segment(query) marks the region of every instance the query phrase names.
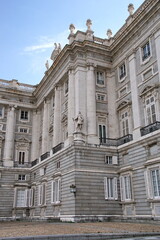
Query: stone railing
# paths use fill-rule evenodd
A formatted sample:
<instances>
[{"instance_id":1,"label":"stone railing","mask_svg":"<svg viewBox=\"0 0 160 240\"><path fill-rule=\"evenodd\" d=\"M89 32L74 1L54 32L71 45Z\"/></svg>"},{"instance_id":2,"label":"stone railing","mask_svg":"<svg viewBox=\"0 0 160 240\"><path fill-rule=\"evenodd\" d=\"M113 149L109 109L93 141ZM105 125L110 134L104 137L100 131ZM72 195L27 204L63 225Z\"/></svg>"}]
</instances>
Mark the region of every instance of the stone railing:
<instances>
[{"instance_id":1,"label":"stone railing","mask_svg":"<svg viewBox=\"0 0 160 240\"><path fill-rule=\"evenodd\" d=\"M1 79L0 80L0 87L8 88L12 89L16 89L18 90L32 93L36 88L35 86L27 84L20 83L16 80L12 79L14 80L9 81Z\"/></svg>"},{"instance_id":2,"label":"stone railing","mask_svg":"<svg viewBox=\"0 0 160 240\"><path fill-rule=\"evenodd\" d=\"M140 129L141 135L142 136L146 135L150 133L160 129L160 122L157 121L144 127Z\"/></svg>"}]
</instances>

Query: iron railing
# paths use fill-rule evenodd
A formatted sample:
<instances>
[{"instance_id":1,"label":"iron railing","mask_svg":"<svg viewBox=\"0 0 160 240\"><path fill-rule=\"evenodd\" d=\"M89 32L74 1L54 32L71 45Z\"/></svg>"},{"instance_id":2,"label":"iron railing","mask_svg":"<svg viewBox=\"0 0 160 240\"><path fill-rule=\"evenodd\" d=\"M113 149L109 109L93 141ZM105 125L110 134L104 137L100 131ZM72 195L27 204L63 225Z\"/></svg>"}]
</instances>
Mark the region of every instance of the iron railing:
<instances>
[{"instance_id":1,"label":"iron railing","mask_svg":"<svg viewBox=\"0 0 160 240\"><path fill-rule=\"evenodd\" d=\"M124 144L133 140L133 135L131 134L127 134L129 135L126 135L122 137L114 139L110 138L100 138L100 143L101 145L110 146L118 146Z\"/></svg>"},{"instance_id":2,"label":"iron railing","mask_svg":"<svg viewBox=\"0 0 160 240\"><path fill-rule=\"evenodd\" d=\"M31 166L33 167L34 166L38 163L38 159L35 159L35 160L31 162Z\"/></svg>"},{"instance_id":3,"label":"iron railing","mask_svg":"<svg viewBox=\"0 0 160 240\"><path fill-rule=\"evenodd\" d=\"M140 129L141 135L142 136L146 135L150 133L160 129L160 122L157 121L144 127Z\"/></svg>"},{"instance_id":4,"label":"iron railing","mask_svg":"<svg viewBox=\"0 0 160 240\"><path fill-rule=\"evenodd\" d=\"M50 152L45 152L47 153L42 154L40 158L41 160L42 161L49 157L50 156Z\"/></svg>"},{"instance_id":5,"label":"iron railing","mask_svg":"<svg viewBox=\"0 0 160 240\"><path fill-rule=\"evenodd\" d=\"M63 142L57 145L53 148L52 149L52 153L54 154L59 151L63 148L64 148L64 143Z\"/></svg>"}]
</instances>

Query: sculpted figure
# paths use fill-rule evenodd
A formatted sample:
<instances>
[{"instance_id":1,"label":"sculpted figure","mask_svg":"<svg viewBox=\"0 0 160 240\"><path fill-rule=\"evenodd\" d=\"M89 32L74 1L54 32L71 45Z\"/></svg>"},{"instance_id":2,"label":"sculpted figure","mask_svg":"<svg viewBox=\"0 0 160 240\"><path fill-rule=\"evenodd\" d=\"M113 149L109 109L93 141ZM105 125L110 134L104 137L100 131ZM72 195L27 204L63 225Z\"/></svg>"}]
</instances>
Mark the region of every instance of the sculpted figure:
<instances>
[{"instance_id":1,"label":"sculpted figure","mask_svg":"<svg viewBox=\"0 0 160 240\"><path fill-rule=\"evenodd\" d=\"M45 64L47 71L49 68L49 64L48 59Z\"/></svg>"},{"instance_id":2,"label":"sculpted figure","mask_svg":"<svg viewBox=\"0 0 160 240\"><path fill-rule=\"evenodd\" d=\"M51 60L55 61L56 57L57 57L61 50L61 46L59 42L58 46L57 43L54 43L55 48L54 49L52 53L50 59L51 57Z\"/></svg>"},{"instance_id":3,"label":"sculpted figure","mask_svg":"<svg viewBox=\"0 0 160 240\"><path fill-rule=\"evenodd\" d=\"M75 121L76 127L76 131L78 132L82 130L83 122L84 120L82 115L81 112L79 112L76 118L72 119Z\"/></svg>"}]
</instances>

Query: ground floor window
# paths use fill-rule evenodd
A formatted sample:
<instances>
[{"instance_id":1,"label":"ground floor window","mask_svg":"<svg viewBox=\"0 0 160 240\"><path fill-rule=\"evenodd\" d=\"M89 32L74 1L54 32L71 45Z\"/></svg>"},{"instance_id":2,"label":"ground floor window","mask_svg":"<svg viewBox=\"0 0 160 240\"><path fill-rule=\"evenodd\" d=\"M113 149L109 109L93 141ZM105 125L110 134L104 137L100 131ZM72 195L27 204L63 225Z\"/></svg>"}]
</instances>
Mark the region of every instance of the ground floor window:
<instances>
[{"instance_id":1,"label":"ground floor window","mask_svg":"<svg viewBox=\"0 0 160 240\"><path fill-rule=\"evenodd\" d=\"M157 167L152 167L147 169L145 172L146 188L147 194L147 198L150 199L160 199L160 166L155 166Z\"/></svg>"},{"instance_id":2,"label":"ground floor window","mask_svg":"<svg viewBox=\"0 0 160 240\"><path fill-rule=\"evenodd\" d=\"M38 204L41 205L45 205L46 203L46 183L41 183L43 184L39 185L38 190Z\"/></svg>"},{"instance_id":3,"label":"ground floor window","mask_svg":"<svg viewBox=\"0 0 160 240\"><path fill-rule=\"evenodd\" d=\"M104 180L104 185L105 195L105 199L117 200L118 199L117 188L117 178L115 177L111 178L113 177L105 177Z\"/></svg>"},{"instance_id":4,"label":"ground floor window","mask_svg":"<svg viewBox=\"0 0 160 240\"><path fill-rule=\"evenodd\" d=\"M61 197L61 180L62 179L58 178L54 180L53 179L51 186L52 187L51 192L51 202L57 204L55 203L60 203Z\"/></svg>"},{"instance_id":5,"label":"ground floor window","mask_svg":"<svg viewBox=\"0 0 160 240\"><path fill-rule=\"evenodd\" d=\"M131 175L129 174L125 174L127 175L120 176L120 183L121 197L121 201L131 201L132 199L132 188L131 179Z\"/></svg>"}]
</instances>

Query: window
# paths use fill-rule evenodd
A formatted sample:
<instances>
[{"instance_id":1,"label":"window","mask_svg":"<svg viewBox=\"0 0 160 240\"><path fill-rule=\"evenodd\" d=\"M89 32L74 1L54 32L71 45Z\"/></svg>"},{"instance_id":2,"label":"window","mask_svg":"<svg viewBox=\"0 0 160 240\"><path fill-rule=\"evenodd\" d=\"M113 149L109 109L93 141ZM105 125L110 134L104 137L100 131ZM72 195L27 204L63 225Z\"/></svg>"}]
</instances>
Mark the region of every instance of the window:
<instances>
[{"instance_id":1,"label":"window","mask_svg":"<svg viewBox=\"0 0 160 240\"><path fill-rule=\"evenodd\" d=\"M29 192L29 205L28 203L29 207L31 207L35 205L35 188L34 187L28 190Z\"/></svg>"},{"instance_id":2,"label":"window","mask_svg":"<svg viewBox=\"0 0 160 240\"><path fill-rule=\"evenodd\" d=\"M124 112L123 114L122 112L121 119L121 124L122 132L122 136L128 135L129 133L129 125L128 116L128 112Z\"/></svg>"},{"instance_id":3,"label":"window","mask_svg":"<svg viewBox=\"0 0 160 240\"><path fill-rule=\"evenodd\" d=\"M19 132L22 133L28 133L28 128L19 128Z\"/></svg>"},{"instance_id":4,"label":"window","mask_svg":"<svg viewBox=\"0 0 160 240\"><path fill-rule=\"evenodd\" d=\"M29 117L28 119L29 116L28 111L21 110L20 115L20 120L25 120L26 121L27 120L28 122Z\"/></svg>"},{"instance_id":5,"label":"window","mask_svg":"<svg viewBox=\"0 0 160 240\"><path fill-rule=\"evenodd\" d=\"M142 48L142 60L144 61L151 55L150 46L149 40Z\"/></svg>"},{"instance_id":6,"label":"window","mask_svg":"<svg viewBox=\"0 0 160 240\"><path fill-rule=\"evenodd\" d=\"M119 78L120 80L124 79L124 78L126 75L126 67L124 62L119 68Z\"/></svg>"},{"instance_id":7,"label":"window","mask_svg":"<svg viewBox=\"0 0 160 240\"><path fill-rule=\"evenodd\" d=\"M41 183L43 184L39 185L38 192L38 196L39 196L38 198L39 202L38 200L39 205L45 205L46 203L46 184L45 183Z\"/></svg>"},{"instance_id":8,"label":"window","mask_svg":"<svg viewBox=\"0 0 160 240\"><path fill-rule=\"evenodd\" d=\"M153 169L155 170L151 170L151 176L152 182L153 194L154 198L160 198L160 169Z\"/></svg>"},{"instance_id":9,"label":"window","mask_svg":"<svg viewBox=\"0 0 160 240\"><path fill-rule=\"evenodd\" d=\"M159 166L153 167L152 167L148 169L144 172L146 183L147 198L150 199L160 199L160 164Z\"/></svg>"},{"instance_id":10,"label":"window","mask_svg":"<svg viewBox=\"0 0 160 240\"><path fill-rule=\"evenodd\" d=\"M19 154L19 158L18 156L19 162L19 164L23 165L25 161L25 152L24 151L20 151Z\"/></svg>"},{"instance_id":11,"label":"window","mask_svg":"<svg viewBox=\"0 0 160 240\"><path fill-rule=\"evenodd\" d=\"M105 199L117 200L118 199L117 190L117 179L116 177L112 178L108 177L105 177L104 180L104 185L105 195Z\"/></svg>"},{"instance_id":12,"label":"window","mask_svg":"<svg viewBox=\"0 0 160 240\"><path fill-rule=\"evenodd\" d=\"M97 100L100 101L105 101L105 97L107 97L103 94L97 94Z\"/></svg>"},{"instance_id":13,"label":"window","mask_svg":"<svg viewBox=\"0 0 160 240\"><path fill-rule=\"evenodd\" d=\"M99 125L99 133L100 143L106 143L106 126L104 125Z\"/></svg>"},{"instance_id":14,"label":"window","mask_svg":"<svg viewBox=\"0 0 160 240\"><path fill-rule=\"evenodd\" d=\"M97 74L96 77L96 81L98 85L104 85L104 72L99 72L99 71L95 74Z\"/></svg>"},{"instance_id":15,"label":"window","mask_svg":"<svg viewBox=\"0 0 160 240\"><path fill-rule=\"evenodd\" d=\"M145 108L146 114L146 125L152 124L152 123L156 122L156 114L155 101L154 96L151 96L147 98L145 102L146 106L146 110Z\"/></svg>"},{"instance_id":16,"label":"window","mask_svg":"<svg viewBox=\"0 0 160 240\"><path fill-rule=\"evenodd\" d=\"M125 87L120 90L119 91L119 97L120 97L124 96L127 92L127 88Z\"/></svg>"},{"instance_id":17,"label":"window","mask_svg":"<svg viewBox=\"0 0 160 240\"><path fill-rule=\"evenodd\" d=\"M108 164L118 164L118 160L117 156L107 156L106 154L105 159L105 163Z\"/></svg>"},{"instance_id":18,"label":"window","mask_svg":"<svg viewBox=\"0 0 160 240\"><path fill-rule=\"evenodd\" d=\"M120 179L121 196L121 201L130 201L132 200L132 196L131 183L131 178L130 174L127 174L120 177Z\"/></svg>"},{"instance_id":19,"label":"window","mask_svg":"<svg viewBox=\"0 0 160 240\"><path fill-rule=\"evenodd\" d=\"M0 107L0 118L3 118L4 116L4 109L1 105Z\"/></svg>"},{"instance_id":20,"label":"window","mask_svg":"<svg viewBox=\"0 0 160 240\"><path fill-rule=\"evenodd\" d=\"M51 188L52 186L51 193L51 202L55 204L56 204L60 203L61 197L61 180L62 179L59 178L55 179L53 182L52 180L52 184Z\"/></svg>"},{"instance_id":21,"label":"window","mask_svg":"<svg viewBox=\"0 0 160 240\"><path fill-rule=\"evenodd\" d=\"M65 92L65 96L68 92L68 81L66 81L64 85Z\"/></svg>"},{"instance_id":22,"label":"window","mask_svg":"<svg viewBox=\"0 0 160 240\"><path fill-rule=\"evenodd\" d=\"M18 180L23 181L27 180L26 179L26 175L18 175Z\"/></svg>"},{"instance_id":23,"label":"window","mask_svg":"<svg viewBox=\"0 0 160 240\"><path fill-rule=\"evenodd\" d=\"M29 195L27 194L29 194L28 189L17 189L16 187L15 191L15 195L14 204L16 207L27 207L28 205L28 199Z\"/></svg>"}]
</instances>

